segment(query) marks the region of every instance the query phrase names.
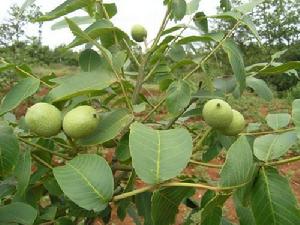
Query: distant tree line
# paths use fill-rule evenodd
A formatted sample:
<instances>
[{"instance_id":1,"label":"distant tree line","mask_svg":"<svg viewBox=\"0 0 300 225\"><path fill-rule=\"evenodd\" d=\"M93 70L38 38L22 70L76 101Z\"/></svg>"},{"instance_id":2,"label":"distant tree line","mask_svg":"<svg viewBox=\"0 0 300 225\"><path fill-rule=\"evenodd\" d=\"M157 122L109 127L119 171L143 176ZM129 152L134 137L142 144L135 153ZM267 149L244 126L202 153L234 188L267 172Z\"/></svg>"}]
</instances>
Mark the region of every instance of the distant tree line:
<instances>
[{"instance_id":1,"label":"distant tree line","mask_svg":"<svg viewBox=\"0 0 300 225\"><path fill-rule=\"evenodd\" d=\"M26 27L31 21L33 19L38 17L42 14L39 6L33 4L23 10L22 8L17 5L12 5L8 12L8 16L0 26L0 57L4 58L9 61L22 64L44 64L48 65L52 63L58 63L68 65L78 65L78 54L61 46L51 50L48 46L42 46L42 23L38 23L38 36L28 36L25 31Z\"/></svg>"}]
</instances>

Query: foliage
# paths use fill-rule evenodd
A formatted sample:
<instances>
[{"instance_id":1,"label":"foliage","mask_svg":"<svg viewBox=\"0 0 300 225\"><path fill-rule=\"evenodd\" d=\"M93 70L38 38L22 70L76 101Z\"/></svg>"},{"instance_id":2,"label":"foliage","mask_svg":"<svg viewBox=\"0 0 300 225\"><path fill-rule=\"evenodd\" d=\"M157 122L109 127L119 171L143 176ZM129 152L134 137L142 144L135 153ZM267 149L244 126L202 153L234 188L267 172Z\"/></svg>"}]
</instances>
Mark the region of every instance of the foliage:
<instances>
[{"instance_id":1,"label":"foliage","mask_svg":"<svg viewBox=\"0 0 300 225\"><path fill-rule=\"evenodd\" d=\"M300 99L293 100L291 113L272 113L263 118L267 130L260 131L255 117L246 131L232 137L226 136L200 121L203 105L210 99L223 99L243 107L241 100L247 88L266 101L271 101L273 95L267 83L260 78L283 73L296 73L300 66L300 61L294 60L281 63L277 60L284 52L274 53L269 61L245 66L242 51L231 36L239 26L247 27L254 35L258 33L248 15L262 1L256 0L231 10L231 2L221 0L222 7L228 11L209 19L234 19L234 26L226 32L211 33L206 26L208 19L198 8L199 1L164 0L166 13L158 33L153 41L146 40L149 47L142 47L109 20L117 13L116 4L92 0L67 0L52 11L35 20L40 22L65 17L65 23L59 22L59 27L67 26L76 37L68 48L85 44L85 49L80 53L79 60L80 72L67 76L57 77L53 74L41 77L36 76L29 68L1 58L0 71L17 71L18 78L16 83L3 99L1 104L0 141L0 224L92 224L100 220L107 225L111 220L112 210L116 208L120 219L130 216L136 224L157 225L173 225L181 202L193 210L187 212L185 224L221 224L228 223L222 209L229 196L234 196L237 212L241 223L261 225L299 225L300 215L299 206L286 178L278 173L277 165L299 161L300 156L287 154L299 139L300 115ZM59 134L47 138L36 135L27 127L23 117L14 115L14 110L33 97L38 88L41 96L30 100L36 102L40 101L55 105L64 114L81 105L89 105L96 109L100 120L95 130L83 137L71 138L61 129ZM175 32L189 29L188 25L166 28L170 21L180 22L187 14L193 16L197 28L203 35L183 37ZM226 54L228 68L222 67L228 76L216 77L212 75L212 65L208 60L221 50ZM206 176L194 176L194 165L219 169L220 180L212 181ZM146 84L150 81L159 93L160 99L149 97ZM85 10L87 14L84 18L68 18L69 14L80 9ZM199 203L193 198L197 188L207 190ZM220 153L226 157L222 165L206 162L217 157ZM189 52L199 41L206 50L200 54L196 51ZM79 26L85 22L89 24L85 31ZM25 6L35 1L27 0ZM188 121L197 118L193 124ZM86 20L88 15L92 20Z\"/></svg>"},{"instance_id":2,"label":"foliage","mask_svg":"<svg viewBox=\"0 0 300 225\"><path fill-rule=\"evenodd\" d=\"M32 38L25 35L25 30L26 26L30 21L31 20L40 16L41 14L40 9L37 5L32 4L24 10L16 4L11 6L8 12L8 17L5 22L3 22L0 26L0 45L1 47L5 47L12 46L13 44L28 40L28 39ZM41 42L41 24L39 24L39 32L40 36L39 37L38 42Z\"/></svg>"}]
</instances>

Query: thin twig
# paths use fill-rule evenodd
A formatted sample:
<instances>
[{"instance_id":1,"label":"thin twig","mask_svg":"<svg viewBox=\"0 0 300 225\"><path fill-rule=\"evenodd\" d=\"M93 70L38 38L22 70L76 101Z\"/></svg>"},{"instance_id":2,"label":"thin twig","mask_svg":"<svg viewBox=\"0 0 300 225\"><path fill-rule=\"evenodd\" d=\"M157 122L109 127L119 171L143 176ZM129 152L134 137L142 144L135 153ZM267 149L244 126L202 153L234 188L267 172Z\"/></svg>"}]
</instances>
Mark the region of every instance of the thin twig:
<instances>
[{"instance_id":1,"label":"thin twig","mask_svg":"<svg viewBox=\"0 0 300 225\"><path fill-rule=\"evenodd\" d=\"M53 168L50 164L43 160L39 157L34 154L31 154L32 157L37 161L47 167L52 170Z\"/></svg>"},{"instance_id":2,"label":"thin twig","mask_svg":"<svg viewBox=\"0 0 300 225\"><path fill-rule=\"evenodd\" d=\"M193 98L189 103L178 115L171 119L165 127L164 129L166 129L166 130L171 128L182 115L192 104L198 100L199 99Z\"/></svg>"},{"instance_id":3,"label":"thin twig","mask_svg":"<svg viewBox=\"0 0 300 225\"><path fill-rule=\"evenodd\" d=\"M193 149L193 153L194 153L201 150L201 149L203 145L204 140L205 140L210 133L211 133L212 129L213 128L209 127L202 136L201 138L196 144Z\"/></svg>"}]
</instances>

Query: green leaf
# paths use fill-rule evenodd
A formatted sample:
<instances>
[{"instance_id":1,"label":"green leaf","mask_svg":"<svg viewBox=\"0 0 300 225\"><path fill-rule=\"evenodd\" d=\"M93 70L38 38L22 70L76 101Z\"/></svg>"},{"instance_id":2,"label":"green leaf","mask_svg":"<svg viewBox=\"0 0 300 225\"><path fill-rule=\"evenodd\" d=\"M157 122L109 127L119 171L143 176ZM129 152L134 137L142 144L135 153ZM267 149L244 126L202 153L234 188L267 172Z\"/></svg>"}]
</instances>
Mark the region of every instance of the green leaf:
<instances>
[{"instance_id":1,"label":"green leaf","mask_svg":"<svg viewBox=\"0 0 300 225\"><path fill-rule=\"evenodd\" d=\"M232 76L226 76L222 77L219 77L215 79L214 78L213 84L214 82L214 87L218 90L219 90L226 94L233 92L236 86L236 79Z\"/></svg>"},{"instance_id":2,"label":"green leaf","mask_svg":"<svg viewBox=\"0 0 300 225\"><path fill-rule=\"evenodd\" d=\"M178 24L174 26L164 30L162 33L162 36L168 34L169 34L176 31L181 29L186 28L186 25L182 24Z\"/></svg>"},{"instance_id":3,"label":"green leaf","mask_svg":"<svg viewBox=\"0 0 300 225\"><path fill-rule=\"evenodd\" d=\"M220 220L222 215L222 209L223 205L230 196L229 194L217 194L211 190L207 190L204 194L201 200L201 207L195 210L190 214L189 219L192 223L190 223L191 225L198 224L205 225L220 224Z\"/></svg>"},{"instance_id":4,"label":"green leaf","mask_svg":"<svg viewBox=\"0 0 300 225\"><path fill-rule=\"evenodd\" d=\"M243 13L244 14L246 14L252 11L256 6L265 1L266 0L252 0L248 3L246 3L240 6L234 8L234 9Z\"/></svg>"},{"instance_id":5,"label":"green leaf","mask_svg":"<svg viewBox=\"0 0 300 225\"><path fill-rule=\"evenodd\" d=\"M252 209L254 216L257 225L299 225L300 212L297 206L297 201L294 196L290 188L288 181L284 177L280 176L276 170L272 168L266 168L262 167L260 171L257 179L252 190L251 203Z\"/></svg>"},{"instance_id":6,"label":"green leaf","mask_svg":"<svg viewBox=\"0 0 300 225\"><path fill-rule=\"evenodd\" d=\"M193 20L195 24L199 29L205 33L208 33L208 21L206 16L204 12L198 12L194 15Z\"/></svg>"},{"instance_id":7,"label":"green leaf","mask_svg":"<svg viewBox=\"0 0 300 225\"><path fill-rule=\"evenodd\" d=\"M253 157L251 148L245 136L241 136L232 144L227 153L226 160L222 168L220 175L220 185L223 187L228 187L235 186L247 183L250 181L253 173L254 166L253 161Z\"/></svg>"},{"instance_id":8,"label":"green leaf","mask_svg":"<svg viewBox=\"0 0 300 225\"><path fill-rule=\"evenodd\" d=\"M52 102L57 102L70 99L77 96L84 95L92 93L97 93L102 90L108 87L116 81L111 71L105 68L100 68L91 72L81 72L75 75L71 76L66 76L62 78L54 79L53 81L58 83L59 85L51 90L46 97L47 101Z\"/></svg>"},{"instance_id":9,"label":"green leaf","mask_svg":"<svg viewBox=\"0 0 300 225\"><path fill-rule=\"evenodd\" d=\"M246 78L244 64L242 53L241 54L240 50L236 44L236 43L231 40L226 40L223 45L223 48L224 50L227 54L234 74L238 83L238 87L241 94L242 93L245 87L246 83Z\"/></svg>"},{"instance_id":10,"label":"green leaf","mask_svg":"<svg viewBox=\"0 0 300 225\"><path fill-rule=\"evenodd\" d=\"M0 73L5 72L7 70L9 70L15 68L15 64L7 63L0 63Z\"/></svg>"},{"instance_id":11,"label":"green leaf","mask_svg":"<svg viewBox=\"0 0 300 225\"><path fill-rule=\"evenodd\" d=\"M146 192L136 195L135 199L135 203L138 211L139 216L143 217L144 219L144 225L153 225L152 219L151 206L152 193L150 192Z\"/></svg>"},{"instance_id":12,"label":"green leaf","mask_svg":"<svg viewBox=\"0 0 300 225\"><path fill-rule=\"evenodd\" d=\"M113 25L109 20L103 19L98 20L85 29L84 31L78 30L79 27L76 28L77 25L71 20L67 18L67 21L71 30L76 37L67 47L72 48L85 43L90 42L90 39L94 40L98 38L100 38L103 43L104 40L105 44L108 41L114 41L113 37L115 34L118 40L118 41L122 41L124 39L128 41L129 43L129 39L128 35L118 28Z\"/></svg>"},{"instance_id":13,"label":"green leaf","mask_svg":"<svg viewBox=\"0 0 300 225\"><path fill-rule=\"evenodd\" d=\"M292 119L294 124L298 127L300 126L300 99L297 99L293 101L292 106Z\"/></svg>"},{"instance_id":14,"label":"green leaf","mask_svg":"<svg viewBox=\"0 0 300 225\"><path fill-rule=\"evenodd\" d=\"M248 123L248 125L246 129L247 132L252 132L260 130L260 128L262 124L260 123Z\"/></svg>"},{"instance_id":15,"label":"green leaf","mask_svg":"<svg viewBox=\"0 0 300 225\"><path fill-rule=\"evenodd\" d=\"M37 212L34 208L27 204L19 202L15 202L4 206L0 206L0 224L5 224L3 223L11 224L16 223L24 225L32 225L34 222L37 216Z\"/></svg>"},{"instance_id":16,"label":"green leaf","mask_svg":"<svg viewBox=\"0 0 300 225\"><path fill-rule=\"evenodd\" d=\"M183 19L183 18L186 14L187 9L187 5L185 0L173 0L171 5L172 13L174 17L176 20L180 20Z\"/></svg>"},{"instance_id":17,"label":"green leaf","mask_svg":"<svg viewBox=\"0 0 300 225\"><path fill-rule=\"evenodd\" d=\"M201 202L201 212L200 210L202 220L206 220L204 219L209 216L212 211L217 207L222 207L223 205L230 196L229 194L224 194L220 193L216 194L216 193L211 191L207 191L204 195L202 201L205 200L204 202Z\"/></svg>"},{"instance_id":18,"label":"green leaf","mask_svg":"<svg viewBox=\"0 0 300 225\"><path fill-rule=\"evenodd\" d=\"M188 83L182 80L178 80L180 81L174 81L169 87L167 91L167 95L166 102L168 110L170 113L175 115L179 113L189 104L191 97L191 93L190 88Z\"/></svg>"},{"instance_id":19,"label":"green leaf","mask_svg":"<svg viewBox=\"0 0 300 225\"><path fill-rule=\"evenodd\" d=\"M79 60L79 64L81 68L82 71L87 72L91 72L95 70L102 65L103 65L103 59L95 50L91 49L85 49L84 51L80 53Z\"/></svg>"},{"instance_id":20,"label":"green leaf","mask_svg":"<svg viewBox=\"0 0 300 225\"><path fill-rule=\"evenodd\" d=\"M285 63L275 66L270 66L265 69L259 71L258 73L264 75L283 74L281 73L287 72L291 70L299 70L300 68L300 61L291 61L286 63Z\"/></svg>"},{"instance_id":21,"label":"green leaf","mask_svg":"<svg viewBox=\"0 0 300 225\"><path fill-rule=\"evenodd\" d=\"M130 154L129 145L129 133L126 133L121 139L116 149L116 155L117 159L121 162L124 162L130 159L131 158Z\"/></svg>"},{"instance_id":22,"label":"green leaf","mask_svg":"<svg viewBox=\"0 0 300 225\"><path fill-rule=\"evenodd\" d=\"M38 217L40 218L38 219L44 220L53 221L55 218L57 211L58 207L57 209L57 206L49 206L51 207L47 207L45 210L41 211L44 213Z\"/></svg>"},{"instance_id":23,"label":"green leaf","mask_svg":"<svg viewBox=\"0 0 300 225\"><path fill-rule=\"evenodd\" d=\"M211 16L210 17L212 18L225 19L232 19L236 21L239 21L247 27L252 33L258 41L259 43L261 42L261 38L259 36L258 32L254 23L252 22L251 17L244 15L241 13L237 11L228 11L217 15Z\"/></svg>"},{"instance_id":24,"label":"green leaf","mask_svg":"<svg viewBox=\"0 0 300 225\"><path fill-rule=\"evenodd\" d=\"M65 166L57 167L52 170L56 179L61 188L68 198L69 198L79 206L87 210L93 210L97 212L105 209L112 197L114 184L112 172L107 162L101 157L95 154L82 154L84 155L79 155L70 161L67 162Z\"/></svg>"},{"instance_id":25,"label":"green leaf","mask_svg":"<svg viewBox=\"0 0 300 225\"><path fill-rule=\"evenodd\" d=\"M239 224L242 225L256 225L254 217L252 212L250 208L243 206L241 202L235 194L234 197L234 203L237 214L239 220Z\"/></svg>"},{"instance_id":26,"label":"green leaf","mask_svg":"<svg viewBox=\"0 0 300 225\"><path fill-rule=\"evenodd\" d=\"M132 158L132 163L139 177L145 182L149 184L157 184L172 178L180 174L180 173L187 165L192 153L192 138L188 131L182 128L169 130L155 130L135 121L130 127L129 145Z\"/></svg>"},{"instance_id":27,"label":"green leaf","mask_svg":"<svg viewBox=\"0 0 300 225\"><path fill-rule=\"evenodd\" d=\"M80 25L90 24L96 21L94 20L96 19L94 19L89 16L76 16L69 18L77 24ZM57 22L52 25L51 28L52 30L56 30L64 28L68 28L68 24L65 19L62 20Z\"/></svg>"},{"instance_id":28,"label":"green leaf","mask_svg":"<svg viewBox=\"0 0 300 225\"><path fill-rule=\"evenodd\" d=\"M114 138L131 122L133 118L132 115L128 114L128 111L124 109L119 109L114 111L106 113L100 116L100 122L98 126L94 132L90 135L79 140L78 141L79 144L84 145L94 145L101 144Z\"/></svg>"},{"instance_id":29,"label":"green leaf","mask_svg":"<svg viewBox=\"0 0 300 225\"><path fill-rule=\"evenodd\" d=\"M27 187L29 183L31 172L31 157L30 150L26 149L25 151L20 154L18 162L16 166L15 173L15 175L17 179L17 194L18 196L22 196L24 194Z\"/></svg>"},{"instance_id":30,"label":"green leaf","mask_svg":"<svg viewBox=\"0 0 300 225\"><path fill-rule=\"evenodd\" d=\"M271 101L273 97L273 94L271 90L268 86L266 82L264 80L255 78L256 77L247 77L246 80L246 85L255 91L256 94L260 97L267 101Z\"/></svg>"},{"instance_id":31,"label":"green leaf","mask_svg":"<svg viewBox=\"0 0 300 225\"><path fill-rule=\"evenodd\" d=\"M45 21L48 21L53 20L60 17L68 14L82 8L87 6L90 4L90 0L67 0L61 4L51 11L42 16L35 20L39 22Z\"/></svg>"},{"instance_id":32,"label":"green leaf","mask_svg":"<svg viewBox=\"0 0 300 225\"><path fill-rule=\"evenodd\" d=\"M172 187L170 188L165 188L154 192L153 196L152 197L152 204L151 208L153 223L153 225L169 225L174 224L176 215L177 215L178 211L178 207L180 203L181 203L183 199L191 196L195 193L193 188L185 187Z\"/></svg>"},{"instance_id":33,"label":"green leaf","mask_svg":"<svg viewBox=\"0 0 300 225\"><path fill-rule=\"evenodd\" d=\"M254 149L254 154L258 159L266 162L280 157L286 153L292 145L294 145L297 141L297 136L296 132L292 131L293 132L288 132L281 134L270 134L262 136L259 137L255 139L253 147Z\"/></svg>"},{"instance_id":34,"label":"green leaf","mask_svg":"<svg viewBox=\"0 0 300 225\"><path fill-rule=\"evenodd\" d=\"M19 157L19 144L17 138L14 134L12 128L5 123L4 122L0 122L0 176L4 176L10 173L15 167Z\"/></svg>"},{"instance_id":35,"label":"green leaf","mask_svg":"<svg viewBox=\"0 0 300 225\"><path fill-rule=\"evenodd\" d=\"M113 59L112 57L114 67L117 71L121 73L122 69L122 68L124 65L127 59L127 55L126 51L120 51L113 54Z\"/></svg>"},{"instance_id":36,"label":"green leaf","mask_svg":"<svg viewBox=\"0 0 300 225\"><path fill-rule=\"evenodd\" d=\"M117 14L117 7L115 3L104 3L103 6L104 6L106 13L105 13L103 9L101 8L103 7L100 8L98 12L100 17L102 18L106 18L106 14L107 12L108 17L111 18Z\"/></svg>"},{"instance_id":37,"label":"green leaf","mask_svg":"<svg viewBox=\"0 0 300 225\"><path fill-rule=\"evenodd\" d=\"M274 130L277 130L281 128L286 127L289 123L291 118L290 114L286 113L279 113L275 114L268 114L266 118L267 123L269 127L270 127Z\"/></svg>"},{"instance_id":38,"label":"green leaf","mask_svg":"<svg viewBox=\"0 0 300 225\"><path fill-rule=\"evenodd\" d=\"M215 33L210 33L199 36L189 36L181 38L177 43L178 44L182 45L187 44L193 42L211 42L209 41L219 42L223 39L224 35L225 34L221 32L217 32Z\"/></svg>"},{"instance_id":39,"label":"green leaf","mask_svg":"<svg viewBox=\"0 0 300 225\"><path fill-rule=\"evenodd\" d=\"M186 15L191 15L197 11L199 7L199 4L201 0L192 0L188 2L187 5Z\"/></svg>"},{"instance_id":40,"label":"green leaf","mask_svg":"<svg viewBox=\"0 0 300 225\"><path fill-rule=\"evenodd\" d=\"M23 101L27 98L34 94L38 89L41 82L37 79L29 77L21 80L9 91L3 99L0 108L0 116L11 110L15 108Z\"/></svg>"},{"instance_id":41,"label":"green leaf","mask_svg":"<svg viewBox=\"0 0 300 225\"><path fill-rule=\"evenodd\" d=\"M176 62L181 60L185 58L186 56L186 54L184 48L180 45L176 44L172 46L171 45L170 51L169 49L168 55L172 60Z\"/></svg>"}]
</instances>

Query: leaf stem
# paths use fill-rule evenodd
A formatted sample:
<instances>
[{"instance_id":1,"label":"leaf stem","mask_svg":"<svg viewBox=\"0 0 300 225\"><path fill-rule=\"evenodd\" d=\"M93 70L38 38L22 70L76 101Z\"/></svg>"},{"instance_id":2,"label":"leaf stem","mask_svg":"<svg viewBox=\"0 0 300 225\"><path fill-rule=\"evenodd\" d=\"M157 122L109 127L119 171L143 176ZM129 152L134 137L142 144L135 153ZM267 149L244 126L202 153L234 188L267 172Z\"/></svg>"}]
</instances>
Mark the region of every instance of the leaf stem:
<instances>
[{"instance_id":1,"label":"leaf stem","mask_svg":"<svg viewBox=\"0 0 300 225\"><path fill-rule=\"evenodd\" d=\"M215 164L200 162L201 161L190 160L189 163L198 165L206 167L215 168L222 168L223 165L219 164Z\"/></svg>"},{"instance_id":2,"label":"leaf stem","mask_svg":"<svg viewBox=\"0 0 300 225\"><path fill-rule=\"evenodd\" d=\"M32 157L37 161L47 167L52 170L53 168L50 164L43 160L39 157L34 154L31 154Z\"/></svg>"},{"instance_id":3,"label":"leaf stem","mask_svg":"<svg viewBox=\"0 0 300 225\"><path fill-rule=\"evenodd\" d=\"M52 88L54 87L50 85L45 82L34 75L26 71L19 67L20 66L15 65L15 69L23 73L29 77L33 78L38 80L46 86L50 88ZM2 58L0 58L1 62L5 63L6 64L11 64L9 63Z\"/></svg>"},{"instance_id":4,"label":"leaf stem","mask_svg":"<svg viewBox=\"0 0 300 225\"><path fill-rule=\"evenodd\" d=\"M156 186L154 185L150 185L152 186L148 186L138 189L137 189L133 191L128 192L118 195L114 196L112 200L113 201L119 201L119 200L127 198L141 193L155 189Z\"/></svg>"},{"instance_id":5,"label":"leaf stem","mask_svg":"<svg viewBox=\"0 0 300 225\"><path fill-rule=\"evenodd\" d=\"M65 159L70 159L70 157L64 154L50 150L42 146L31 142L27 140L20 137L18 137L19 140L24 143L31 146L43 151L50 153L57 156L61 157Z\"/></svg>"},{"instance_id":6,"label":"leaf stem","mask_svg":"<svg viewBox=\"0 0 300 225\"><path fill-rule=\"evenodd\" d=\"M114 196L112 200L113 201L117 201L148 191L151 191L161 187L191 187L195 188L212 190L218 192L236 189L237 188L242 187L248 183L249 182L245 183L239 185L227 187L210 186L210 185L198 183L194 183L176 182L168 182L166 183L154 185L151 185L138 189L118 195Z\"/></svg>"},{"instance_id":7,"label":"leaf stem","mask_svg":"<svg viewBox=\"0 0 300 225\"><path fill-rule=\"evenodd\" d=\"M192 75L200 68L201 68L202 64L206 62L216 51L220 48L229 37L231 37L231 36L235 30L241 23L240 19L239 21L236 22L236 23L232 28L224 37L218 44L206 57L202 59L194 69L187 74L185 75L183 79L185 80L187 79Z\"/></svg>"},{"instance_id":8,"label":"leaf stem","mask_svg":"<svg viewBox=\"0 0 300 225\"><path fill-rule=\"evenodd\" d=\"M189 103L178 115L171 119L165 127L164 129L170 129L183 114L192 104L198 100L199 99L193 98L195 99L191 99Z\"/></svg>"},{"instance_id":9,"label":"leaf stem","mask_svg":"<svg viewBox=\"0 0 300 225\"><path fill-rule=\"evenodd\" d=\"M158 32L152 45L145 55L146 56L142 57L142 61L139 66L139 73L138 75L136 84L133 92L132 101L133 104L136 104L138 96L142 88L144 82L145 74L145 68L147 64L149 58L153 51L155 47L158 43L162 34L163 30L165 29L167 24L169 20L170 13L170 9L168 8L166 12L160 27Z\"/></svg>"},{"instance_id":10,"label":"leaf stem","mask_svg":"<svg viewBox=\"0 0 300 225\"><path fill-rule=\"evenodd\" d=\"M282 133L295 130L297 128L293 127L291 128L277 130L267 131L257 132L241 133L238 135L252 136L256 136L268 134L281 133Z\"/></svg>"},{"instance_id":11,"label":"leaf stem","mask_svg":"<svg viewBox=\"0 0 300 225\"><path fill-rule=\"evenodd\" d=\"M289 163L298 161L300 160L300 156L296 156L291 158L290 158L277 161L270 162L263 164L266 166L275 166Z\"/></svg>"},{"instance_id":12,"label":"leaf stem","mask_svg":"<svg viewBox=\"0 0 300 225\"><path fill-rule=\"evenodd\" d=\"M127 50L127 51L133 60L133 61L139 68L140 64L138 60L129 46L126 40L124 38L123 41Z\"/></svg>"}]
</instances>

